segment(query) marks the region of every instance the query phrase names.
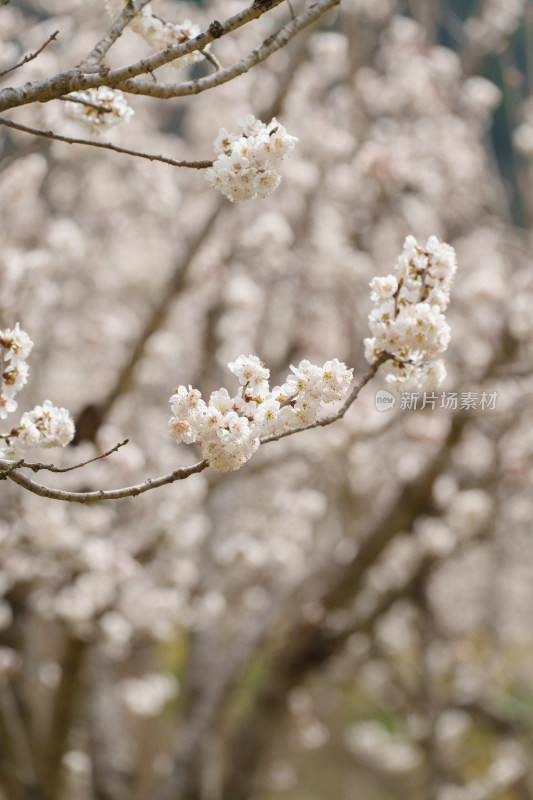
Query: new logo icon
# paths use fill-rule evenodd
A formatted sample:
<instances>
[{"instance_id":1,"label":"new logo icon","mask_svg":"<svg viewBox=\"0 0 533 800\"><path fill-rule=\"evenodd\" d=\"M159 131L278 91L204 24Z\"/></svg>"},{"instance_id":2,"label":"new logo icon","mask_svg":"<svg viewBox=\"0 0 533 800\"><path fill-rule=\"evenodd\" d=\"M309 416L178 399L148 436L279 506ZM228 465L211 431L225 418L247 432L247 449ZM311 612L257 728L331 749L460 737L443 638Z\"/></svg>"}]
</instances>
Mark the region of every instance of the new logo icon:
<instances>
[{"instance_id":1,"label":"new logo icon","mask_svg":"<svg viewBox=\"0 0 533 800\"><path fill-rule=\"evenodd\" d=\"M396 402L396 396L390 392L383 389L381 389L376 392L375 401L375 405L377 410L381 412L391 410L394 406Z\"/></svg>"}]
</instances>

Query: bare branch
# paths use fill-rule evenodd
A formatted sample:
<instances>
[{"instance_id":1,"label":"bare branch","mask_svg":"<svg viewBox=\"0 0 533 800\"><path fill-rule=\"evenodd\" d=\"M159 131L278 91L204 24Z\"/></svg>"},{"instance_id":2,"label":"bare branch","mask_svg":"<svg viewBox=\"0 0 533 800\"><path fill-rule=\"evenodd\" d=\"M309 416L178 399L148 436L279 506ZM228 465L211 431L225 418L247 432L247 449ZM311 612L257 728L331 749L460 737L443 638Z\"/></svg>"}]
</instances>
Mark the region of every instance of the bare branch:
<instances>
[{"instance_id":1,"label":"bare branch","mask_svg":"<svg viewBox=\"0 0 533 800\"><path fill-rule=\"evenodd\" d=\"M267 38L260 46L249 53L245 58L231 66L199 79L184 82L180 84L168 84L154 83L149 81L128 79L122 82L117 80L122 70L117 70L108 74L106 83L129 93L146 95L166 99L172 97L186 96L200 93L230 81L247 72L252 68L265 60L278 50L282 48L301 31L313 23L329 10L339 4L340 0L317 0L319 1L282 28L275 34Z\"/></svg>"},{"instance_id":2,"label":"bare branch","mask_svg":"<svg viewBox=\"0 0 533 800\"><path fill-rule=\"evenodd\" d=\"M67 102L71 102L81 104L95 109L101 113L110 113L114 110L110 106L106 107L81 98L73 94L74 95L68 95L57 98L59 100Z\"/></svg>"},{"instance_id":3,"label":"bare branch","mask_svg":"<svg viewBox=\"0 0 533 800\"><path fill-rule=\"evenodd\" d=\"M123 11L114 21L110 29L94 47L85 59L79 65L80 69L86 72L97 71L103 58L112 46L120 37L127 26L150 0L136 0L136 2L126 3Z\"/></svg>"},{"instance_id":4,"label":"bare branch","mask_svg":"<svg viewBox=\"0 0 533 800\"><path fill-rule=\"evenodd\" d=\"M24 461L22 459L16 462L4 462L9 464L9 466L0 468L0 480L6 479L10 473L24 466Z\"/></svg>"},{"instance_id":5,"label":"bare branch","mask_svg":"<svg viewBox=\"0 0 533 800\"><path fill-rule=\"evenodd\" d=\"M184 43L172 46L161 52L127 67L112 71L101 66L99 73L92 75L86 74L79 68L70 69L43 80L25 84L20 88L7 87L0 91L0 111L36 102L46 102L75 91L102 86L118 87L122 82L143 74L151 74L155 69L192 52L201 51L211 42L239 28L247 23L260 17L280 4L284 0L273 0L267 5L254 4L229 18L223 24L217 21L210 24L207 31ZM331 0L332 5L339 2Z\"/></svg>"},{"instance_id":6,"label":"bare branch","mask_svg":"<svg viewBox=\"0 0 533 800\"><path fill-rule=\"evenodd\" d=\"M22 467L30 469L34 472L45 470L56 473L64 473L78 469L96 461L103 459L117 451L122 447L129 443L129 439L126 439L104 453L88 460L66 468L59 468L51 464L35 463L25 462L23 459L15 463L12 468L6 471L8 473L14 470Z\"/></svg>"},{"instance_id":7,"label":"bare branch","mask_svg":"<svg viewBox=\"0 0 533 800\"><path fill-rule=\"evenodd\" d=\"M52 131L47 131L12 122L4 117L0 117L0 125L27 133L35 136L64 142L68 144L78 144L91 146L137 157L146 159L152 161L159 161L177 167L186 167L196 169L206 169L212 165L214 161L177 161L164 156L146 153L116 146L111 143L68 137L57 134Z\"/></svg>"},{"instance_id":8,"label":"bare branch","mask_svg":"<svg viewBox=\"0 0 533 800\"><path fill-rule=\"evenodd\" d=\"M19 62L10 68L1 72L0 73L0 78L1 78L20 67L34 59L53 41L55 40L59 33L59 30L57 30L53 33L49 37L39 49L32 53L27 55Z\"/></svg>"},{"instance_id":9,"label":"bare branch","mask_svg":"<svg viewBox=\"0 0 533 800\"><path fill-rule=\"evenodd\" d=\"M51 499L84 504L106 500L114 500L129 497L135 497L145 492L186 478L193 474L199 473L207 468L208 462L204 460L188 467L184 467L166 475L155 479L148 479L142 483L134 486L113 490L100 490L85 492L72 492L52 488L39 484L18 472L7 472L7 476L16 483L34 494ZM9 469L11 465L9 461L0 459L0 470Z\"/></svg>"}]
</instances>

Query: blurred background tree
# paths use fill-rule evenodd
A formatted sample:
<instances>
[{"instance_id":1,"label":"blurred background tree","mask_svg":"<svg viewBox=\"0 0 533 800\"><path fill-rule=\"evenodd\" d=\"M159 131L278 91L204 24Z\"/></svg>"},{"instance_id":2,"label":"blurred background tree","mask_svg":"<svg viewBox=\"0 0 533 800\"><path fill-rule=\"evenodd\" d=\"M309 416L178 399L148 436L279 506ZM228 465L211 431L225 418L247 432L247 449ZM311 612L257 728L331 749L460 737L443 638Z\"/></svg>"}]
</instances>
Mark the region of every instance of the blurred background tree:
<instances>
[{"instance_id":1,"label":"blurred background tree","mask_svg":"<svg viewBox=\"0 0 533 800\"><path fill-rule=\"evenodd\" d=\"M372 383L341 423L263 447L240 472L222 476L210 472L111 506L72 507L35 497L4 481L0 511L0 797L4 800L348 800L526 800L533 795L531 730L533 694L532 388L533 286L531 263L533 107L530 95L532 3L528 0L443 1L347 0L247 75L197 96L163 100L131 95L135 118L107 134L115 145L181 159L211 159L213 138L250 112L267 122L274 114L300 141L272 198L234 205L216 198L198 172L0 129L1 166L0 324L22 323L35 341L33 382L26 402L51 395L76 413L79 433L76 448L60 454L64 465L94 457L128 436L131 443L108 459L49 483L74 489L121 486L191 463L191 451L167 437L168 395L179 382L200 387L205 394L227 383L226 363L242 353L258 353L280 382L293 362L339 357L363 375L369 280L390 271L406 234L436 235L456 246L460 264L451 311L452 337L443 392L473 401L442 409L442 391L433 407L377 411ZM0 9L1 69L7 69L59 29L57 40L3 83L42 80L79 62L108 27L103 2L11 2ZM221 64L232 64L291 18L285 3L212 47ZM84 133L55 100L12 110L10 120L75 138ZM162 0L153 8L166 19L208 24L242 10L236 0L187 4ZM151 50L128 29L108 55L112 69L151 55ZM498 395L493 410L481 404L482 393ZM172 68L165 65L155 78L166 82ZM294 15L303 12L303 0L292 0Z\"/></svg>"}]
</instances>

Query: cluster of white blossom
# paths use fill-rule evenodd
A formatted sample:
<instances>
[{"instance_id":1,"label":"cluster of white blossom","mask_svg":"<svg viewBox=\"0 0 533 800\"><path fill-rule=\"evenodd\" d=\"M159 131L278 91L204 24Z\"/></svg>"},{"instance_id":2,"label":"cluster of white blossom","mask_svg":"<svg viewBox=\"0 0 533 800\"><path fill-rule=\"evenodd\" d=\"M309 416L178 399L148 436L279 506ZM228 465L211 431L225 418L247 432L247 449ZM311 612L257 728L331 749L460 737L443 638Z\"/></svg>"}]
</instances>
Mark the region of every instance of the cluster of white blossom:
<instances>
[{"instance_id":1,"label":"cluster of white blossom","mask_svg":"<svg viewBox=\"0 0 533 800\"><path fill-rule=\"evenodd\" d=\"M505 44L506 38L514 32L518 26L523 15L526 0L486 0L480 7L479 12L468 19L465 25L468 36L474 41L483 45L485 50L494 49L501 50Z\"/></svg>"},{"instance_id":2,"label":"cluster of white blossom","mask_svg":"<svg viewBox=\"0 0 533 800\"><path fill-rule=\"evenodd\" d=\"M293 150L298 139L288 134L285 128L274 117L267 126L252 114L248 114L244 120L238 120L243 129L240 135L231 134L222 127L213 145L218 156L212 167L206 171L205 177L211 187L217 189L226 197L233 202L269 196L277 187L281 179L275 168L278 161L284 159Z\"/></svg>"},{"instance_id":3,"label":"cluster of white blossom","mask_svg":"<svg viewBox=\"0 0 533 800\"><path fill-rule=\"evenodd\" d=\"M13 329L0 330L0 345L5 351L3 358L8 364L3 370L1 377L0 404L0 419L5 419L8 413L15 411L18 405L15 396L26 383L29 370L26 360L33 347L33 343L27 333L20 329L18 322Z\"/></svg>"},{"instance_id":4,"label":"cluster of white blossom","mask_svg":"<svg viewBox=\"0 0 533 800\"><path fill-rule=\"evenodd\" d=\"M442 360L427 362L434 356L445 351L450 339L450 330L443 314L449 301L451 284L457 268L455 250L449 245L441 242L434 235L428 239L425 249L421 247L413 236L407 236L395 269L395 275L374 278L371 282L371 299L376 305L368 317L372 338L365 339L365 356L370 365L387 353L391 357L380 367L386 374L386 381L398 391L411 387L432 388L437 386L445 379L446 371Z\"/></svg>"},{"instance_id":5,"label":"cluster of white blossom","mask_svg":"<svg viewBox=\"0 0 533 800\"><path fill-rule=\"evenodd\" d=\"M227 366L237 377L241 386L233 398L224 387L212 393L207 404L199 391L191 387L179 386L170 399L173 415L169 422L171 435L179 442L199 444L202 455L216 471L223 472L240 468L258 448L262 437L282 434L292 429L312 424L319 418L322 405L344 400L352 381L353 371L337 359L329 360L321 367L311 364L308 360L301 361L297 367L291 366L292 373L281 386L269 387L270 372L256 356L240 356Z\"/></svg>"},{"instance_id":6,"label":"cluster of white blossom","mask_svg":"<svg viewBox=\"0 0 533 800\"><path fill-rule=\"evenodd\" d=\"M74 424L67 409L55 407L48 399L43 404L22 415L19 425L6 434L0 434L0 440L4 440L0 447L0 458L11 458L23 451L36 447L47 447L66 446L74 437ZM15 395L26 383L29 370L26 360L33 347L33 343L27 333L17 323L13 329L0 330L0 346L5 351L3 359L7 363L0 376L0 419L5 419L9 413L15 411L18 406Z\"/></svg>"},{"instance_id":7,"label":"cluster of white blossom","mask_svg":"<svg viewBox=\"0 0 533 800\"><path fill-rule=\"evenodd\" d=\"M130 120L134 113L133 109L129 106L120 90L114 90L104 86L71 93L68 97L76 98L74 102L66 102L65 107L66 113L69 117L86 125L92 133L98 133Z\"/></svg>"},{"instance_id":8,"label":"cluster of white blossom","mask_svg":"<svg viewBox=\"0 0 533 800\"><path fill-rule=\"evenodd\" d=\"M147 43L157 51L161 51L175 45L182 44L200 34L201 28L187 19L181 23L177 24L161 18L153 13L151 5L147 5L134 18L131 23L131 29L144 38ZM199 51L195 51L171 62L173 66L180 68L186 68L204 57ZM106 0L106 11L111 16L116 17L123 11L126 0Z\"/></svg>"}]
</instances>

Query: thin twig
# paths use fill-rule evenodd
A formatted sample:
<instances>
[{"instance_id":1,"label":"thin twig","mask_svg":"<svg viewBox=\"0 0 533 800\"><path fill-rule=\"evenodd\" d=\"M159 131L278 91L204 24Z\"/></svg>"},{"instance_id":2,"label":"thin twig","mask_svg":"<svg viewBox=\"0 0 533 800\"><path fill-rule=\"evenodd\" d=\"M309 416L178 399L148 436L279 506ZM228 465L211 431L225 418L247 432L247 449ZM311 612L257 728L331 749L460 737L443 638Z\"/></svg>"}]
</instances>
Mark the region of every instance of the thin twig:
<instances>
[{"instance_id":1,"label":"thin twig","mask_svg":"<svg viewBox=\"0 0 533 800\"><path fill-rule=\"evenodd\" d=\"M74 95L65 95L56 99L63 101L68 102L78 103L93 108L101 113L109 113L113 111L113 110L110 106L106 107L90 101L82 99Z\"/></svg>"},{"instance_id":2,"label":"thin twig","mask_svg":"<svg viewBox=\"0 0 533 800\"><path fill-rule=\"evenodd\" d=\"M0 117L0 125L1 125L33 135L45 138L64 142L68 144L78 144L91 146L137 157L146 159L152 161L159 161L177 167L184 167L196 169L206 169L212 165L214 161L177 161L173 159L159 155L145 153L125 148L122 148L106 142L100 142L63 136L50 131L41 130L14 122L3 117Z\"/></svg>"},{"instance_id":3,"label":"thin twig","mask_svg":"<svg viewBox=\"0 0 533 800\"><path fill-rule=\"evenodd\" d=\"M222 68L220 61L206 48L200 52L208 62L209 61L217 70ZM164 18L156 14L152 14L153 18L157 19L166 25L174 25ZM188 36L185 30L180 28L183 38L188 41L195 37ZM180 27L178 24L176 27Z\"/></svg>"},{"instance_id":4,"label":"thin twig","mask_svg":"<svg viewBox=\"0 0 533 800\"><path fill-rule=\"evenodd\" d=\"M30 469L34 472L45 470L56 473L64 473L78 469L96 461L103 459L115 452L122 447L129 443L129 439L126 439L104 453L88 460L66 468L59 468L51 464L35 463L26 462L23 460L18 461L12 468L5 471L8 473L14 470L22 467Z\"/></svg>"},{"instance_id":5,"label":"thin twig","mask_svg":"<svg viewBox=\"0 0 533 800\"><path fill-rule=\"evenodd\" d=\"M19 62L10 68L1 72L0 73L0 78L1 78L20 67L34 59L53 41L55 40L59 33L59 30L56 30L44 43L38 50L32 53L27 55Z\"/></svg>"},{"instance_id":6,"label":"thin twig","mask_svg":"<svg viewBox=\"0 0 533 800\"><path fill-rule=\"evenodd\" d=\"M306 426L291 429L279 434L276 434L260 439L261 444L265 444L273 441L277 441L281 439L299 432L319 427L324 427L342 418L348 409L356 399L363 388L375 375L380 367L386 361L394 357L387 353L383 353L371 366L367 372L354 387L348 398L338 412L331 416L322 418Z\"/></svg>"},{"instance_id":7,"label":"thin twig","mask_svg":"<svg viewBox=\"0 0 533 800\"><path fill-rule=\"evenodd\" d=\"M150 0L137 0L137 2L127 3L122 12L114 21L109 31L105 34L93 48L86 58L80 63L80 69L86 72L99 69L99 65L106 54L112 46L120 37L127 26Z\"/></svg>"},{"instance_id":8,"label":"thin twig","mask_svg":"<svg viewBox=\"0 0 533 800\"><path fill-rule=\"evenodd\" d=\"M218 58L210 51L204 50L202 54L206 60L210 62L215 68L217 70L222 70L222 65Z\"/></svg>"}]
</instances>

